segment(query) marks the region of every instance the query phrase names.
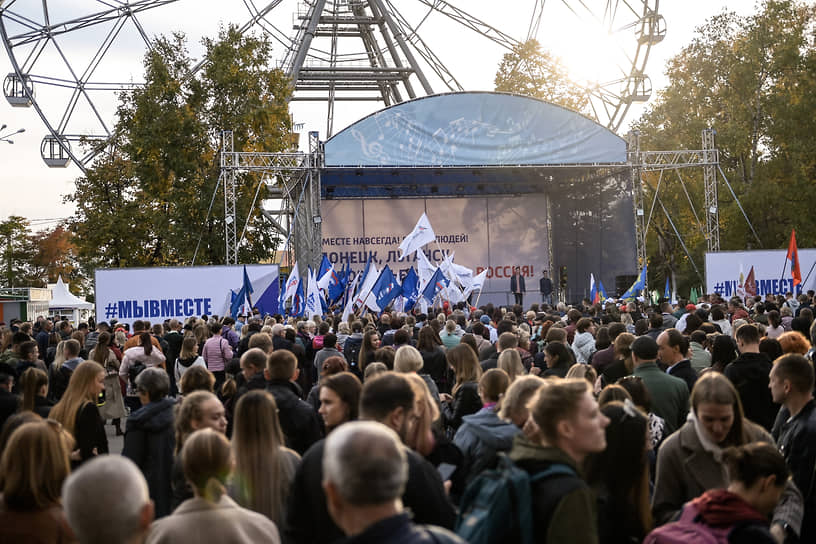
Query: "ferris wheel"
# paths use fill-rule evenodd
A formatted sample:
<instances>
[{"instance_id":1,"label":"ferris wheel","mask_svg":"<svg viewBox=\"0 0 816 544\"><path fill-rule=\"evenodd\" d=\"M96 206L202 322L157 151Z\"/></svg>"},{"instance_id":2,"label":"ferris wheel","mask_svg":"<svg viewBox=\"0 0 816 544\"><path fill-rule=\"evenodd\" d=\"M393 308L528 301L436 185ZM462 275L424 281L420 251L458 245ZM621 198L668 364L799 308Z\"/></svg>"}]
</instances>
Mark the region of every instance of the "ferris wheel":
<instances>
[{"instance_id":1,"label":"ferris wheel","mask_svg":"<svg viewBox=\"0 0 816 544\"><path fill-rule=\"evenodd\" d=\"M83 0L63 1L0 0L0 35L13 70L4 78L3 93L11 106L34 108L45 129L40 155L49 167L64 167L73 162L83 171L113 138L118 97L142 84L144 53L158 35L183 31L194 45L197 36L214 36L220 24L235 24L243 32L264 32L273 44L272 66L280 67L294 80L294 100L326 108L327 136L334 131L336 104L343 102L379 102L382 106L437 92L476 90L470 76L481 73L482 79L491 83L501 56L533 38L567 62L594 67L595 73L575 73L571 80L586 97L595 120L614 131L619 130L633 105L647 101L652 91L646 68L651 48L665 37L666 23L658 11L659 0L505 0L501 14L493 2L455 0L222 0L218 2L195 2L191 0ZM492 63L473 56L473 51L491 49ZM466 5L468 12L454 5Z\"/></svg>"}]
</instances>

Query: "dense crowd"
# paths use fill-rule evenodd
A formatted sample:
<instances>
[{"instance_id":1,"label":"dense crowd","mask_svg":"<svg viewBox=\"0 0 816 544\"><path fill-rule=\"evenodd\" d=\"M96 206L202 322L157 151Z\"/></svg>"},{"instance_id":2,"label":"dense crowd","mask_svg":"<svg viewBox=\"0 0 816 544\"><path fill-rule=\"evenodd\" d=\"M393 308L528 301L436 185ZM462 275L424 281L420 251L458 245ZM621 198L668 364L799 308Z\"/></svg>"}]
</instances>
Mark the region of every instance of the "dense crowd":
<instances>
[{"instance_id":1,"label":"dense crowd","mask_svg":"<svg viewBox=\"0 0 816 544\"><path fill-rule=\"evenodd\" d=\"M166 542L403 543L518 542L623 543L714 542L749 543L816 542L816 412L813 398L814 292L723 301L715 295L673 303L616 302L499 307L446 304L437 314L385 312L341 319L337 314L309 320L269 316L191 318L185 321L72 324L64 320L2 323L0 365L0 542L162 543ZM125 441L121 454L109 451L107 425Z\"/></svg>"}]
</instances>

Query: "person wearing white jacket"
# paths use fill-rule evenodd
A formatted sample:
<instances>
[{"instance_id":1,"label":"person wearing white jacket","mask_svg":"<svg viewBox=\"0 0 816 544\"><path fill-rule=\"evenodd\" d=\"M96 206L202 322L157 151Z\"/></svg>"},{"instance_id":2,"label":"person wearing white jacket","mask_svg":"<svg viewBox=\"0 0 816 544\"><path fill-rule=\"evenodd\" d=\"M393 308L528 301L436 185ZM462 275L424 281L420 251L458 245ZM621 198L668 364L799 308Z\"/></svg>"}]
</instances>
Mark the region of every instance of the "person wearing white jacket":
<instances>
[{"instance_id":1,"label":"person wearing white jacket","mask_svg":"<svg viewBox=\"0 0 816 544\"><path fill-rule=\"evenodd\" d=\"M591 318L580 318L576 324L576 334L571 347L575 354L577 363L588 364L591 355L596 351L594 332L595 334L595 325Z\"/></svg>"}]
</instances>

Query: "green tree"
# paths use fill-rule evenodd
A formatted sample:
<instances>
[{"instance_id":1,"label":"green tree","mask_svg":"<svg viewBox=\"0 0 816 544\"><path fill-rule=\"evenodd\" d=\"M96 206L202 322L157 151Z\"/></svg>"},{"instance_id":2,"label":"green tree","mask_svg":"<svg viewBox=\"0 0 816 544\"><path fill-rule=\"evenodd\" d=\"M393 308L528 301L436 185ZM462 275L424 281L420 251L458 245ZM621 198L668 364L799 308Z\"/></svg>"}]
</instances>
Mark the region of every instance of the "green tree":
<instances>
[{"instance_id":1,"label":"green tree","mask_svg":"<svg viewBox=\"0 0 816 544\"><path fill-rule=\"evenodd\" d=\"M0 222L0 242L2 246L0 253L2 260L2 274L5 287L28 287L31 281L31 258L34 250L31 241L30 223L26 218L19 216L10 216L4 221Z\"/></svg>"},{"instance_id":2,"label":"green tree","mask_svg":"<svg viewBox=\"0 0 816 544\"><path fill-rule=\"evenodd\" d=\"M494 81L496 91L512 93L536 98L560 105L577 112L585 114L589 114L589 103L586 93L571 81L566 67L561 59L542 49L536 40L532 39L519 45L511 53L504 54Z\"/></svg>"},{"instance_id":3,"label":"green tree","mask_svg":"<svg viewBox=\"0 0 816 544\"><path fill-rule=\"evenodd\" d=\"M233 130L235 151L283 151L287 146L290 123L288 112L289 82L280 70L268 68L271 50L267 39L244 35L231 27L221 30L216 40L204 40L207 61L195 72L196 61L188 53L185 38L179 34L158 39L145 58L145 86L122 96L118 111L117 140L107 156L97 161L67 199L78 206L69 226L76 235L77 250L88 267L153 266L191 263L199 237L202 241L196 264L224 263L224 200L213 196L219 183L221 130ZM236 208L240 231L248 217L247 234L239 249L239 258L247 263L267 259L276 242L262 227L258 208L251 205L260 181L258 174L239 175Z\"/></svg>"},{"instance_id":4,"label":"green tree","mask_svg":"<svg viewBox=\"0 0 816 544\"><path fill-rule=\"evenodd\" d=\"M741 17L729 12L715 16L699 28L693 41L667 64L668 86L634 127L641 132L644 150L699 149L702 129L714 127L722 171L731 183L762 243L758 243L726 187L720 181L719 204L722 249L784 248L791 229L796 227L801 246L811 246L816 238L816 221L808 210L814 198L814 131L816 127L816 51L811 38L815 20L813 7L794 0L766 0L754 15ZM704 223L702 168L664 174L659 195L682 235L698 267L703 265L706 242L688 201L690 197L699 219ZM646 240L651 262L672 263L681 283L681 293L700 283L680 245L666 240L675 237L659 205L652 214L656 221ZM660 177L650 173L646 199L651 202Z\"/></svg>"}]
</instances>

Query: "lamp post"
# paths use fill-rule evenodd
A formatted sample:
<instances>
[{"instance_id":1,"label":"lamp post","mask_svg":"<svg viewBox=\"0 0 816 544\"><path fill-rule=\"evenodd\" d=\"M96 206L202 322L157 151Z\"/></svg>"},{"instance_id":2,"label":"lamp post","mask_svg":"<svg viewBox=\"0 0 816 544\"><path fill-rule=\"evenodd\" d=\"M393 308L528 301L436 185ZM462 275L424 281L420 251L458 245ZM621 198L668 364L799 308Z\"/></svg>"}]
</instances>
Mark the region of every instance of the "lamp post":
<instances>
[{"instance_id":1,"label":"lamp post","mask_svg":"<svg viewBox=\"0 0 816 544\"><path fill-rule=\"evenodd\" d=\"M0 142L5 142L11 144L15 143L10 138L15 135L25 132L25 129L23 128L18 129L16 132L10 132L6 134L2 134L2 131L6 129L8 125L4 124L0 127Z\"/></svg>"}]
</instances>

